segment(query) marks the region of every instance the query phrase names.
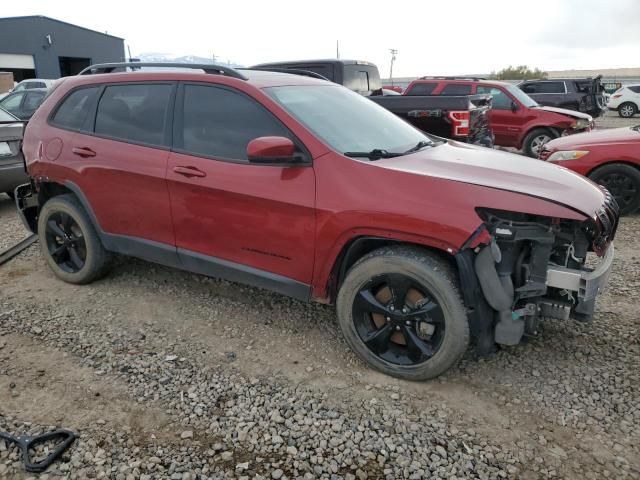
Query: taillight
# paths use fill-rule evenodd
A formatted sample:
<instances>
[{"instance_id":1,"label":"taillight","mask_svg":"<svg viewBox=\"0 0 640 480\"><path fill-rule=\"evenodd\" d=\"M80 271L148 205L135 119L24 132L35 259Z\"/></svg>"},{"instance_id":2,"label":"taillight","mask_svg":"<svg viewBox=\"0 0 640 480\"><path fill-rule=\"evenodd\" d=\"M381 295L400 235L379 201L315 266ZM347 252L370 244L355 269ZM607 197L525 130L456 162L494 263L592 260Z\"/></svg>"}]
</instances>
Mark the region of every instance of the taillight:
<instances>
[{"instance_id":1,"label":"taillight","mask_svg":"<svg viewBox=\"0 0 640 480\"><path fill-rule=\"evenodd\" d=\"M618 98L622 96L622 94L615 94L611 96L613 97L611 98Z\"/></svg>"},{"instance_id":2,"label":"taillight","mask_svg":"<svg viewBox=\"0 0 640 480\"><path fill-rule=\"evenodd\" d=\"M464 136L469 135L470 128L469 130L471 111L450 111L448 114L449 119L452 121L453 131L453 136Z\"/></svg>"}]
</instances>

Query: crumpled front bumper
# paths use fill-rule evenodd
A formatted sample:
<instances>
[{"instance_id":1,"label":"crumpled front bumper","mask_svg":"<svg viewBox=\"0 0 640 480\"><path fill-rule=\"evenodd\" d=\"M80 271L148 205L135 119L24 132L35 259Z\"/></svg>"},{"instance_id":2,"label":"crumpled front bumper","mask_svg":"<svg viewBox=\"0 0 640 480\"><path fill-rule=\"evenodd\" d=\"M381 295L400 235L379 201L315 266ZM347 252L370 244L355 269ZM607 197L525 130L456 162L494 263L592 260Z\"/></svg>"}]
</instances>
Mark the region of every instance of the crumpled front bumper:
<instances>
[{"instance_id":1,"label":"crumpled front bumper","mask_svg":"<svg viewBox=\"0 0 640 480\"><path fill-rule=\"evenodd\" d=\"M608 247L604 255L598 264L594 269L573 269L555 265L550 265L547 271L547 286L569 291L575 293L578 301L574 311L580 314L590 316L592 315L595 307L595 301L598 295L604 291L611 271L615 252L613 241Z\"/></svg>"}]
</instances>

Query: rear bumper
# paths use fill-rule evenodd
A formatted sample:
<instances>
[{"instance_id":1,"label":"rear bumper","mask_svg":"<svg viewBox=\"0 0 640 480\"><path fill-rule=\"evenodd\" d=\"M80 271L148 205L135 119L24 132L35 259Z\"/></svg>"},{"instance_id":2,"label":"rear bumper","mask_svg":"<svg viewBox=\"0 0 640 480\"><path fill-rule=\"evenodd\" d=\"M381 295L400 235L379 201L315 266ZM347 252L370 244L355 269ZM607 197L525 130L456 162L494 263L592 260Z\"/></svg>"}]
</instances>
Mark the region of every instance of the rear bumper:
<instances>
[{"instance_id":1,"label":"rear bumper","mask_svg":"<svg viewBox=\"0 0 640 480\"><path fill-rule=\"evenodd\" d=\"M24 164L21 162L0 166L0 192L12 192L19 185L23 184L28 181L28 176L24 169Z\"/></svg>"},{"instance_id":2,"label":"rear bumper","mask_svg":"<svg viewBox=\"0 0 640 480\"><path fill-rule=\"evenodd\" d=\"M38 196L34 192L31 184L27 183L28 184L22 184L15 188L15 200L18 213L24 226L33 233L37 233L37 218L39 209Z\"/></svg>"}]
</instances>

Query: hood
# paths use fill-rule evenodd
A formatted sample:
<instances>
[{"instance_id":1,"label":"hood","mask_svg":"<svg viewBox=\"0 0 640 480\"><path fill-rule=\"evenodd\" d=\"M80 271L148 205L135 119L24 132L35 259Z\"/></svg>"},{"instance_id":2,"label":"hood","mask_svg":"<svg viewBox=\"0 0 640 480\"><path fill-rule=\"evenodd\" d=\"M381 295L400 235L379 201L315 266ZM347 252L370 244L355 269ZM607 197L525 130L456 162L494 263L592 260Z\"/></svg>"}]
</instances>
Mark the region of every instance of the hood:
<instances>
[{"instance_id":1,"label":"hood","mask_svg":"<svg viewBox=\"0 0 640 480\"><path fill-rule=\"evenodd\" d=\"M23 123L13 123L11 124L0 124L0 141L7 141L20 140L23 135Z\"/></svg>"},{"instance_id":2,"label":"hood","mask_svg":"<svg viewBox=\"0 0 640 480\"><path fill-rule=\"evenodd\" d=\"M629 143L637 145L640 149L640 131L634 127L625 127L623 128L595 130L590 132L576 134L558 138L548 142L545 146L546 150L554 151L563 150L573 150L581 147L596 146L610 146L616 144L622 144Z\"/></svg>"},{"instance_id":3,"label":"hood","mask_svg":"<svg viewBox=\"0 0 640 480\"><path fill-rule=\"evenodd\" d=\"M566 109L546 106L535 107L538 109L567 116L578 119L585 119L592 123L593 118L591 115L573 110Z\"/></svg>"},{"instance_id":4,"label":"hood","mask_svg":"<svg viewBox=\"0 0 640 480\"><path fill-rule=\"evenodd\" d=\"M591 218L604 204L604 195L598 186L589 180L565 168L543 161L524 156L466 144L450 141L441 145L424 149L414 154L376 161L375 165L403 172L440 178L519 193L543 199L566 206Z\"/></svg>"}]
</instances>

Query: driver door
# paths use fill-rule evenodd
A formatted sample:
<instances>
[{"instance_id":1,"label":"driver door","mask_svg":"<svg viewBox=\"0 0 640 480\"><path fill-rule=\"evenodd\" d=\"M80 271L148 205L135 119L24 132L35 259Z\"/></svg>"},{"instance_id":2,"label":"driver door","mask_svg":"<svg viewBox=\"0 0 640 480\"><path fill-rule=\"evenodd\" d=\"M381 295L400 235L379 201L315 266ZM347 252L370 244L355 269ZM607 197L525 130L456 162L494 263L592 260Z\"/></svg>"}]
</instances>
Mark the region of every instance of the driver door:
<instances>
[{"instance_id":1,"label":"driver door","mask_svg":"<svg viewBox=\"0 0 640 480\"><path fill-rule=\"evenodd\" d=\"M297 297L307 295L312 276L315 241L315 176L311 163L286 165L264 165L249 163L246 153L247 144L253 139L264 136L285 136L300 144L283 124L264 107L245 93L220 85L187 83L180 86L176 100L173 149L170 154L167 175L176 242L181 261L188 268L202 273L267 287Z\"/></svg>"}]
</instances>

